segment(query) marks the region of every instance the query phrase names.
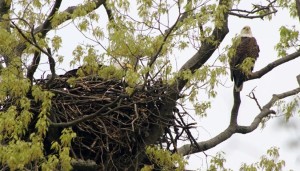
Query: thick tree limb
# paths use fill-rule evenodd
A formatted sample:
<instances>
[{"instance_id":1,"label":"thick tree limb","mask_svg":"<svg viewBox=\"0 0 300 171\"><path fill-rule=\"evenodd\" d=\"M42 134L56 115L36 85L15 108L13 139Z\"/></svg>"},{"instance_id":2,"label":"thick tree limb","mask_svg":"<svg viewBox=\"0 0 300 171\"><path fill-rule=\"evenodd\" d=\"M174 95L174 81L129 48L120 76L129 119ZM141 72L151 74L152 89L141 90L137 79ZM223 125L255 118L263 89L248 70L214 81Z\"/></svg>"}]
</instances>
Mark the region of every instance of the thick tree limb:
<instances>
[{"instance_id":1,"label":"thick tree limb","mask_svg":"<svg viewBox=\"0 0 300 171\"><path fill-rule=\"evenodd\" d=\"M180 70L181 71L188 70L192 70L190 71L195 72L195 70L199 68L210 58L213 53L218 47L229 31L228 26L228 15L225 11L224 16L224 21L223 26L219 28L215 27L212 33L209 37L213 37L215 43L205 42L203 42L198 52L188 61L184 64ZM164 103L165 102L163 106L160 111L162 117L172 117L172 111L173 109L176 105L176 101L179 97L179 94L187 82L188 80L183 79L181 78L177 78L177 80L172 86L171 84L169 91L165 93L168 94L168 98L163 99ZM157 126L151 128L150 132L152 133L151 136L145 138L145 143L148 144L153 144L160 138L163 133L164 128ZM226 5L230 4L230 1L226 0L220 0L218 5ZM179 18L179 21L183 20L185 16L184 14L180 20Z\"/></svg>"},{"instance_id":2,"label":"thick tree limb","mask_svg":"<svg viewBox=\"0 0 300 171\"><path fill-rule=\"evenodd\" d=\"M9 21L5 20L3 20L3 16L6 14L8 14L11 6L11 1L4 0L0 0L0 19L1 27L2 27L9 32L10 32L10 25ZM3 56L5 65L8 66L9 62L10 62L9 57L5 54L0 54ZM0 64L0 69L2 68L2 64Z\"/></svg>"},{"instance_id":3,"label":"thick tree limb","mask_svg":"<svg viewBox=\"0 0 300 171\"><path fill-rule=\"evenodd\" d=\"M52 28L51 22L55 13L59 10L59 8L61 5L62 0L56 0L54 4L52 9L47 18L41 26L40 25L41 29L42 37L45 37L47 32L51 30Z\"/></svg>"},{"instance_id":4,"label":"thick tree limb","mask_svg":"<svg viewBox=\"0 0 300 171\"><path fill-rule=\"evenodd\" d=\"M52 55L51 48L47 48L47 53L49 54L48 56L48 60L50 68L51 73L51 77L47 83L46 86L49 87L49 86L53 81L56 76L55 65L56 64L54 59Z\"/></svg>"},{"instance_id":5,"label":"thick tree limb","mask_svg":"<svg viewBox=\"0 0 300 171\"><path fill-rule=\"evenodd\" d=\"M37 69L40 62L41 56L41 52L39 51L35 51L33 59L30 66L28 67L27 72L27 77L30 81L32 84L33 76L34 74Z\"/></svg>"},{"instance_id":6,"label":"thick tree limb","mask_svg":"<svg viewBox=\"0 0 300 171\"><path fill-rule=\"evenodd\" d=\"M112 10L108 7L106 3L103 4L105 9L108 16L109 21L114 21L114 17L112 13Z\"/></svg>"},{"instance_id":7,"label":"thick tree limb","mask_svg":"<svg viewBox=\"0 0 300 171\"><path fill-rule=\"evenodd\" d=\"M299 22L300 20L300 0L295 0L296 2L296 6Z\"/></svg>"},{"instance_id":8,"label":"thick tree limb","mask_svg":"<svg viewBox=\"0 0 300 171\"><path fill-rule=\"evenodd\" d=\"M240 96L240 92L236 92L234 88L233 89L234 104L231 112L231 114L230 125L235 126L237 125L237 121L238 113L241 102Z\"/></svg>"},{"instance_id":9,"label":"thick tree limb","mask_svg":"<svg viewBox=\"0 0 300 171\"><path fill-rule=\"evenodd\" d=\"M55 2L54 7L49 15L49 16L43 24L39 26L34 30L34 34L41 33L44 35L52 29L53 29L52 25L51 24L51 17L53 16L58 9L54 8L57 7L59 7L61 2L58 2L62 0L60 0ZM76 9L80 8L84 8L85 5L79 4L81 5L75 6L71 6L67 8L67 9L63 11L63 13L67 13L69 14L64 20L60 21L59 25L71 19L71 15L73 14ZM85 11L88 13L89 13L95 10L105 3L105 0L96 0L95 2L94 0L95 6L95 7L89 11ZM51 15L52 13L52 16Z\"/></svg>"},{"instance_id":10,"label":"thick tree limb","mask_svg":"<svg viewBox=\"0 0 300 171\"><path fill-rule=\"evenodd\" d=\"M11 30L10 29L9 22L6 21L2 19L5 14L8 14L11 6L11 1L4 0L0 0L0 22L6 22L6 24L1 26L4 26L7 31Z\"/></svg>"},{"instance_id":11,"label":"thick tree limb","mask_svg":"<svg viewBox=\"0 0 300 171\"><path fill-rule=\"evenodd\" d=\"M230 138L236 131L236 127L232 126L229 126L229 127L219 134L213 138L209 140L201 142L198 142L198 147L195 147L190 144L183 145L182 147L178 148L178 153L184 156L191 154L192 154L204 151L212 148L224 141Z\"/></svg>"},{"instance_id":12,"label":"thick tree limb","mask_svg":"<svg viewBox=\"0 0 300 171\"><path fill-rule=\"evenodd\" d=\"M198 147L195 147L190 144L187 144L179 148L178 149L178 153L179 153L185 156L186 155L192 154L204 151L212 148L226 140L236 133L246 134L251 132L255 130L261 122L263 118L267 117L271 114L275 114L275 113L271 108L275 102L281 99L294 95L298 94L300 92L300 88L295 88L295 89L279 94L275 94L267 104L263 106L262 110L254 119L250 126L242 126L231 124L222 132L216 136L209 140L201 142L198 142Z\"/></svg>"},{"instance_id":13,"label":"thick tree limb","mask_svg":"<svg viewBox=\"0 0 300 171\"><path fill-rule=\"evenodd\" d=\"M228 13L224 12L224 21L222 27L218 28L219 27L215 27L212 33L209 37L213 38L213 40L209 42L206 41L202 42L200 49L181 67L180 71L189 70L191 70L192 73L196 71L196 69L198 69L205 64L206 61L211 57L214 52L218 47L225 37L229 31L228 24ZM174 88L177 88L179 92L183 89L188 80L180 78L177 78L177 80L176 84ZM219 6L221 5L225 5L230 6L230 2L226 0L220 0L219 2Z\"/></svg>"},{"instance_id":14,"label":"thick tree limb","mask_svg":"<svg viewBox=\"0 0 300 171\"><path fill-rule=\"evenodd\" d=\"M255 72L250 74L248 78L248 80L250 80L260 78L264 75L266 74L276 67L284 63L288 62L297 58L300 56L300 51L296 51L298 52L295 52L291 54L274 61L270 63L266 66L258 71Z\"/></svg>"},{"instance_id":15,"label":"thick tree limb","mask_svg":"<svg viewBox=\"0 0 300 171\"><path fill-rule=\"evenodd\" d=\"M216 28L218 27L215 27L212 33L209 37L212 37L214 43L208 42L204 42L202 43L200 48L197 53L184 64L180 70L181 71L188 70L192 70L190 71L195 72L197 68L198 69L210 58L213 53L218 47L219 45L223 40L229 31L228 26L228 15L225 11L222 27ZM184 87L188 81L188 80L181 78L177 78L177 80L174 84L170 86L170 88L166 94L168 94L168 98L163 99L164 103L164 104L161 109L160 112L163 117L168 117L172 116L172 111L173 109L176 105L176 101L179 97L179 93ZM145 140L146 144L151 144L155 143L162 134L162 133L164 129L158 126L157 126L150 129L149 133L150 131L152 136L147 137ZM220 0L218 5L225 5L230 6L230 1L226 0ZM224 138L224 140L226 139L228 138Z\"/></svg>"}]
</instances>

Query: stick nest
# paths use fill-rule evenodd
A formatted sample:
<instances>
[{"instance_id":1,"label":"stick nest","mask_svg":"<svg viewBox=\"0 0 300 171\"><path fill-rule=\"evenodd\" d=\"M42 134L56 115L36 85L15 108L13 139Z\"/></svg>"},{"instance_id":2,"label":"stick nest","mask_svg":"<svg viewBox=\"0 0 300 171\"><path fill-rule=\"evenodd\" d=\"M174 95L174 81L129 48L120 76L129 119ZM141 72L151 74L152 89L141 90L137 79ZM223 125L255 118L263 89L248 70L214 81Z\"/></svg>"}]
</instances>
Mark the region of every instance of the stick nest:
<instances>
[{"instance_id":1,"label":"stick nest","mask_svg":"<svg viewBox=\"0 0 300 171\"><path fill-rule=\"evenodd\" d=\"M51 119L53 123L58 123L58 125L54 124L54 128L50 129L47 137L48 141L58 140L58 133L65 127L71 127L77 135L72 145L72 149L73 157L84 160L92 160L106 165L110 163L113 165L124 163L125 164L133 160L144 145L143 140L149 136L149 132L150 127L169 124L167 120L160 117L159 112L167 87L162 84L161 80L152 81L148 81L148 83L137 88L131 96L125 91L128 86L124 80L109 79L107 80L96 77L92 77L76 78L72 87L67 81L71 76L67 73L54 79L50 82L44 81L38 83L55 94L52 100ZM131 156L126 156L125 154L131 154Z\"/></svg>"}]
</instances>

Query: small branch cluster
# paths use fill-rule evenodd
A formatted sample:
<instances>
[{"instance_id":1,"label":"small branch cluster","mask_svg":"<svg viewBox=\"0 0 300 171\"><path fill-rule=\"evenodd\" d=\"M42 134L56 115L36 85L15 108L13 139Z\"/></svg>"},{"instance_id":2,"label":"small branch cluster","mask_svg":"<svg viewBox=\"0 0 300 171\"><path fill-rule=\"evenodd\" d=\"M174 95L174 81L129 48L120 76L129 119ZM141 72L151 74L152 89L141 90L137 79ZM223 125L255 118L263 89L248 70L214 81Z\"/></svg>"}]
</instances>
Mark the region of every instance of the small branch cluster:
<instances>
[{"instance_id":1,"label":"small branch cluster","mask_svg":"<svg viewBox=\"0 0 300 171\"><path fill-rule=\"evenodd\" d=\"M169 126L165 128L165 132L163 136L161 138L159 142L160 146L165 148L173 152L177 152L178 146L178 142L182 142L182 141L186 142L189 141L191 145L193 145L197 146L197 139L192 135L191 130L196 128L197 123L195 122L188 123L185 121L189 116L189 114L185 111L183 111L183 112L176 108L174 108L173 113L174 120L172 120L172 122Z\"/></svg>"},{"instance_id":2,"label":"small branch cluster","mask_svg":"<svg viewBox=\"0 0 300 171\"><path fill-rule=\"evenodd\" d=\"M246 18L250 19L259 18L263 19L264 17L269 16L273 14L277 13L277 10L274 5L277 0L272 0L274 1L268 1L268 4L266 5L261 5L253 4L253 6L252 10L233 9L230 10L229 15L237 16L238 17L242 18Z\"/></svg>"}]
</instances>

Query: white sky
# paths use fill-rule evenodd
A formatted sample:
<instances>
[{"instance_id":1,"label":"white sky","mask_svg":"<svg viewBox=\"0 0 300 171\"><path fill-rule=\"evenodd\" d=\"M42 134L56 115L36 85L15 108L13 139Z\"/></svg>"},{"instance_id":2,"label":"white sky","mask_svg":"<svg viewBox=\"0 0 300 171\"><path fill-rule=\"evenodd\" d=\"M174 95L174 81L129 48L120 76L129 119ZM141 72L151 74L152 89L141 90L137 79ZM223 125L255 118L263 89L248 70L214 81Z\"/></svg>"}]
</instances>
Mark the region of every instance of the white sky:
<instances>
[{"instance_id":1,"label":"white sky","mask_svg":"<svg viewBox=\"0 0 300 171\"><path fill-rule=\"evenodd\" d=\"M299 140L300 134L296 132L297 127L294 129L285 129L279 126L278 127L280 118L274 118L269 121L263 130L258 129L251 133L244 135L238 134L233 136L229 139L211 150L206 151L206 154L213 155L218 151L224 151L226 154L226 166L237 171L242 162L251 163L258 161L261 155L266 154L267 149L271 147L276 146L280 148L280 158L286 160L286 169L300 170L300 149L288 146L289 141L293 139ZM255 103L246 96L254 87L257 87L255 93L262 106L270 99L272 94L277 93L281 93L290 89L296 88L298 85L295 78L299 73L300 60L298 59L277 68L262 78L245 83L241 94L242 102L238 122L241 124L249 125L252 121L259 111ZM279 12L272 21L262 20L258 19L250 20L240 19L236 17L230 17L229 22L230 32L226 37L222 44L223 47L231 42L231 38L240 32L241 28L247 25L251 26L252 31L258 42L261 51L254 70L258 70L267 64L277 59L277 53L274 49L275 44L279 41L279 35L278 30L281 25L299 25L299 21L290 19L287 12ZM233 104L232 91L232 84L228 75L228 80L227 84L229 88L218 86L218 97L213 100L212 108L208 113L208 117L200 120L198 124L199 126L199 140L206 140L216 135L225 129L229 125L230 112ZM85 42L84 37L75 29L71 25L57 32L63 39L63 47L59 54L65 55L67 62L72 58L72 51L77 44ZM194 169L202 169L206 167L205 156L201 153L190 157L190 164L187 168ZM300 124L299 116L293 118L294 123ZM66 64L59 67L68 70L70 65ZM179 64L183 63L182 59L177 59ZM64 70L58 70L58 74L64 73ZM71 5L76 5L73 0ZM218 54L217 52L214 54L215 58ZM192 56L190 55L184 54L184 56ZM64 6L70 5L66 3Z\"/></svg>"},{"instance_id":2,"label":"white sky","mask_svg":"<svg viewBox=\"0 0 300 171\"><path fill-rule=\"evenodd\" d=\"M218 151L222 151L226 153L226 167L230 168L234 170L238 170L242 162L249 164L258 162L261 156L271 147L276 146L280 148L280 159L285 160L286 164L285 170L291 169L295 170L300 170L300 151L299 146L290 147L289 145L293 139L300 141L297 124L300 124L299 114L297 114L287 126L291 124L292 128L287 129L282 126L281 117L271 119L263 130L259 128L251 133L245 135L239 134L234 135L229 139L216 147L206 152L206 154L213 155ZM238 119L238 123L242 125L249 125L253 119L259 112L259 110L254 101L245 96L250 93L252 89L256 87L255 94L261 106L271 99L272 94L280 93L298 87L296 77L299 73L300 59L298 59L272 70L270 73L259 79L244 83L244 87L241 94L242 102ZM273 20L269 21L265 21L258 19L250 20L240 19L236 17L230 17L229 22L230 32L223 41L222 45L230 43L231 38L242 29L245 25L251 26L253 34L256 38L260 47L260 56L256 62L254 71L260 69L269 63L277 59L277 53L274 49L275 44L279 41L279 27L283 25L299 25L298 21L290 19L287 11L283 12L282 11L277 13ZM232 88L227 88L220 86L218 93L219 97L214 100L212 107L209 113L209 117L204 119L198 124L206 130L199 128L201 137L206 140L218 134L228 126L229 120L229 116L233 103ZM201 167L200 162L205 168L205 156L199 153L196 158L194 155L190 160L191 162L189 168L194 169Z\"/></svg>"}]
</instances>

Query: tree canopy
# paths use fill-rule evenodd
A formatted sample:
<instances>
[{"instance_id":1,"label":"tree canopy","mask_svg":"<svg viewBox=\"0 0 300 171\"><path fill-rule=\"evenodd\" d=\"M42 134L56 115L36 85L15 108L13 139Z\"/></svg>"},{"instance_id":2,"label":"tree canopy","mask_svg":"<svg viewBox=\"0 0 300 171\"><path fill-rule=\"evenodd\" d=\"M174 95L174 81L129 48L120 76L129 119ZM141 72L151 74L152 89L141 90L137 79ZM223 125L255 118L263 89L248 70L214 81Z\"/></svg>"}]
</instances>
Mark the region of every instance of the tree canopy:
<instances>
[{"instance_id":1,"label":"tree canopy","mask_svg":"<svg viewBox=\"0 0 300 171\"><path fill-rule=\"evenodd\" d=\"M235 17L244 18L250 20L272 20L280 10L288 10L291 18L300 19L300 1L276 0L259 0L242 9L239 5L245 1L239 0L139 0L135 1L123 0L111 1L99 0L71 1L51 0L0 0L0 107L0 169L5 170L34 170L121 170L183 170L188 161L183 157L211 149L225 141L235 134L246 134L254 131L279 113L284 115L287 122L298 110L298 100L299 86L282 92L277 92L264 104L259 103L254 90L248 95L257 105L259 109L250 125L242 125L238 123L239 111L242 102L240 92L236 92L233 87L224 87L224 80L229 78L229 60L235 53L237 39L232 37L232 44L222 44L231 27L228 20ZM233 91L233 105L231 111L225 111L230 119L228 127L215 136L206 140L198 139L194 131L197 126L195 119L209 116L207 109L217 107L212 105L212 100L218 96L216 88L221 86ZM275 60L249 74L246 83L263 77L277 67L295 60L300 56L299 45L299 27L285 25L284 20L279 31L280 40L275 47L278 55ZM285 164L284 160L279 159L279 150L275 147L271 147L255 164L241 164L241 170L282 170ZM224 167L225 157L221 152L210 158L205 170L231 170ZM69 42L77 40L78 44L73 47L68 46Z\"/></svg>"}]
</instances>

